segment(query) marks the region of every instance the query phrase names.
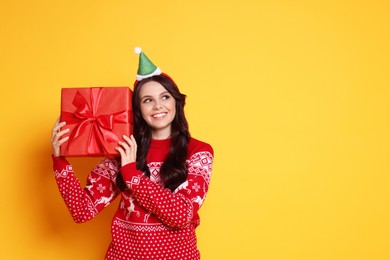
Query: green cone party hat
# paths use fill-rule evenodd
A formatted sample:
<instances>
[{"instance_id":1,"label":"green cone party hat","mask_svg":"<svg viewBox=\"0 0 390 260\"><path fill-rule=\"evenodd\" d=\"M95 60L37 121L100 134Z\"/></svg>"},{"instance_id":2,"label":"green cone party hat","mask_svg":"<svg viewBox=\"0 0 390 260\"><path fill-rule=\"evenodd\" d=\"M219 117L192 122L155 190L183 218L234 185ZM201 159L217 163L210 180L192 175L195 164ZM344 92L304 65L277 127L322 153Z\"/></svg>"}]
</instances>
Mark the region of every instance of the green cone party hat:
<instances>
[{"instance_id":1,"label":"green cone party hat","mask_svg":"<svg viewBox=\"0 0 390 260\"><path fill-rule=\"evenodd\" d=\"M153 64L149 59L142 51L141 47L136 47L135 49L135 53L140 55L139 56L139 64L137 73L136 77L137 81L141 81L143 79L151 77L156 75L160 75L162 73L161 72L160 68Z\"/></svg>"}]
</instances>

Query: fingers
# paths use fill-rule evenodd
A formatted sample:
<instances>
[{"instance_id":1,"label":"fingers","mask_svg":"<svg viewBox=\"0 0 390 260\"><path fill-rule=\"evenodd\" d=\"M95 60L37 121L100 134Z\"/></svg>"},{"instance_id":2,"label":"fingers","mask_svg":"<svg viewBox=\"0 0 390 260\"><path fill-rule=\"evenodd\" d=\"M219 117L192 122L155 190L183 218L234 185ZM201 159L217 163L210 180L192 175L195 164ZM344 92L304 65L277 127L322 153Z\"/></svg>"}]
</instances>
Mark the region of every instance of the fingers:
<instances>
[{"instance_id":1,"label":"fingers","mask_svg":"<svg viewBox=\"0 0 390 260\"><path fill-rule=\"evenodd\" d=\"M133 135L130 136L130 139L128 136L124 135L123 138L131 148L136 150L137 146L136 141Z\"/></svg>"},{"instance_id":2,"label":"fingers","mask_svg":"<svg viewBox=\"0 0 390 260\"><path fill-rule=\"evenodd\" d=\"M125 156L129 157L134 149L134 145L131 141L130 143L127 136L127 141L125 137L124 138L126 142L120 141L118 141L118 144L121 146L117 147L118 152L119 151L122 151L121 155L123 154Z\"/></svg>"},{"instance_id":3,"label":"fingers","mask_svg":"<svg viewBox=\"0 0 390 260\"><path fill-rule=\"evenodd\" d=\"M121 141L118 142L119 146L120 147L116 147L116 150L120 153L121 157L122 165L123 166L129 163L137 161L136 160L137 146L135 138L133 136L129 137L124 135L123 137L124 141L125 142Z\"/></svg>"},{"instance_id":4,"label":"fingers","mask_svg":"<svg viewBox=\"0 0 390 260\"><path fill-rule=\"evenodd\" d=\"M53 128L53 132L57 131L63 126L67 123L63 122L60 122L60 118L58 118L55 123L55 124Z\"/></svg>"},{"instance_id":5,"label":"fingers","mask_svg":"<svg viewBox=\"0 0 390 260\"><path fill-rule=\"evenodd\" d=\"M60 139L56 138L52 141L52 151L54 156L60 156L60 148L62 144L69 140L69 136L67 136L65 137Z\"/></svg>"},{"instance_id":6,"label":"fingers","mask_svg":"<svg viewBox=\"0 0 390 260\"><path fill-rule=\"evenodd\" d=\"M128 142L119 141L118 140L118 144L123 148L126 153L130 151L131 147L132 146L127 143Z\"/></svg>"},{"instance_id":7,"label":"fingers","mask_svg":"<svg viewBox=\"0 0 390 260\"><path fill-rule=\"evenodd\" d=\"M69 137L69 136L64 137L64 135L68 133L71 130L69 129L65 129L61 130L61 128L65 126L67 124L64 122L59 122L59 118L58 118L52 130L51 142L52 146L53 154L55 156L60 156L60 147L64 142L68 141Z\"/></svg>"},{"instance_id":8,"label":"fingers","mask_svg":"<svg viewBox=\"0 0 390 260\"><path fill-rule=\"evenodd\" d=\"M60 139L67 138L69 137L62 137L66 134L71 130L67 128L68 129L64 129L60 131L58 129L57 132L53 132L51 139L52 144L54 142L58 142Z\"/></svg>"},{"instance_id":9,"label":"fingers","mask_svg":"<svg viewBox=\"0 0 390 260\"><path fill-rule=\"evenodd\" d=\"M59 122L59 120L58 118L52 130L52 134L51 139L53 140L60 131L61 128L66 125L66 122Z\"/></svg>"},{"instance_id":10,"label":"fingers","mask_svg":"<svg viewBox=\"0 0 390 260\"><path fill-rule=\"evenodd\" d=\"M69 139L69 136L67 136L61 139L57 142L58 146L60 146Z\"/></svg>"},{"instance_id":11,"label":"fingers","mask_svg":"<svg viewBox=\"0 0 390 260\"><path fill-rule=\"evenodd\" d=\"M124 150L120 147L119 147L114 148L118 151L122 158L126 156L126 154Z\"/></svg>"},{"instance_id":12,"label":"fingers","mask_svg":"<svg viewBox=\"0 0 390 260\"><path fill-rule=\"evenodd\" d=\"M134 136L132 134L130 137L135 147L136 148L137 148L137 144Z\"/></svg>"},{"instance_id":13,"label":"fingers","mask_svg":"<svg viewBox=\"0 0 390 260\"><path fill-rule=\"evenodd\" d=\"M135 149L136 151L137 145L134 137L132 136L129 138L128 136L124 135L123 138L125 141L126 142L119 141L118 143L127 151L131 151L129 150Z\"/></svg>"},{"instance_id":14,"label":"fingers","mask_svg":"<svg viewBox=\"0 0 390 260\"><path fill-rule=\"evenodd\" d=\"M54 134L53 132L52 141L54 140L58 140L62 138L62 136L69 132L69 129L63 129L63 130L55 132Z\"/></svg>"}]
</instances>

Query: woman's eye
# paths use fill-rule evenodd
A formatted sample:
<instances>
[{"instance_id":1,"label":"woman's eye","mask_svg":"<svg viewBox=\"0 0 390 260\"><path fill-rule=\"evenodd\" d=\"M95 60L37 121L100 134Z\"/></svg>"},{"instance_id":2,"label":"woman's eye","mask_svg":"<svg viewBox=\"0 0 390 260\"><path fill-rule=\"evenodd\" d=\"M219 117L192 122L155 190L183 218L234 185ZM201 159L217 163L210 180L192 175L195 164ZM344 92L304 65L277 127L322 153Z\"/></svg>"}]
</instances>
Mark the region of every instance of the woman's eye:
<instances>
[{"instance_id":1,"label":"woman's eye","mask_svg":"<svg viewBox=\"0 0 390 260\"><path fill-rule=\"evenodd\" d=\"M170 98L170 96L169 95L165 95L161 97L163 98L161 99L165 100Z\"/></svg>"},{"instance_id":2,"label":"woman's eye","mask_svg":"<svg viewBox=\"0 0 390 260\"><path fill-rule=\"evenodd\" d=\"M147 103L151 102L151 99L144 99L142 103Z\"/></svg>"}]
</instances>

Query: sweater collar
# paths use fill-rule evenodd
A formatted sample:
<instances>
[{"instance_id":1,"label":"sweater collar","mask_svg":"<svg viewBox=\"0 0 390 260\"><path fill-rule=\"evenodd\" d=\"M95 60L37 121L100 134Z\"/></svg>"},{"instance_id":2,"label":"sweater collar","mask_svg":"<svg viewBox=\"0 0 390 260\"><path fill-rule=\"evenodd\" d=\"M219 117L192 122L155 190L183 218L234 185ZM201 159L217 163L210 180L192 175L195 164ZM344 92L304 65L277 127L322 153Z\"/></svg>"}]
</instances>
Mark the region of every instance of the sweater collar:
<instances>
[{"instance_id":1,"label":"sweater collar","mask_svg":"<svg viewBox=\"0 0 390 260\"><path fill-rule=\"evenodd\" d=\"M155 148L159 149L164 148L169 148L171 143L171 138L166 139L158 140L152 139L150 144L150 148Z\"/></svg>"}]
</instances>

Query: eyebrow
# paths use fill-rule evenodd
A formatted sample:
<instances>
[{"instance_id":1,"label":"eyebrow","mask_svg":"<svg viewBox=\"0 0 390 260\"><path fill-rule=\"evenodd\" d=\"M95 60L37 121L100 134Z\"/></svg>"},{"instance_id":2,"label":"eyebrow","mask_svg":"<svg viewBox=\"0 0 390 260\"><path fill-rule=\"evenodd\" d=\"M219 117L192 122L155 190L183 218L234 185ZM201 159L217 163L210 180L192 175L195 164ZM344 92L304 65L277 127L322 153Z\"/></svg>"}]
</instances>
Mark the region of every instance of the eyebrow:
<instances>
[{"instance_id":1,"label":"eyebrow","mask_svg":"<svg viewBox=\"0 0 390 260\"><path fill-rule=\"evenodd\" d=\"M171 95L167 90L162 92L158 95L161 96L167 94ZM151 95L147 95L140 97L140 101L141 100L145 98L150 98L153 96Z\"/></svg>"}]
</instances>

